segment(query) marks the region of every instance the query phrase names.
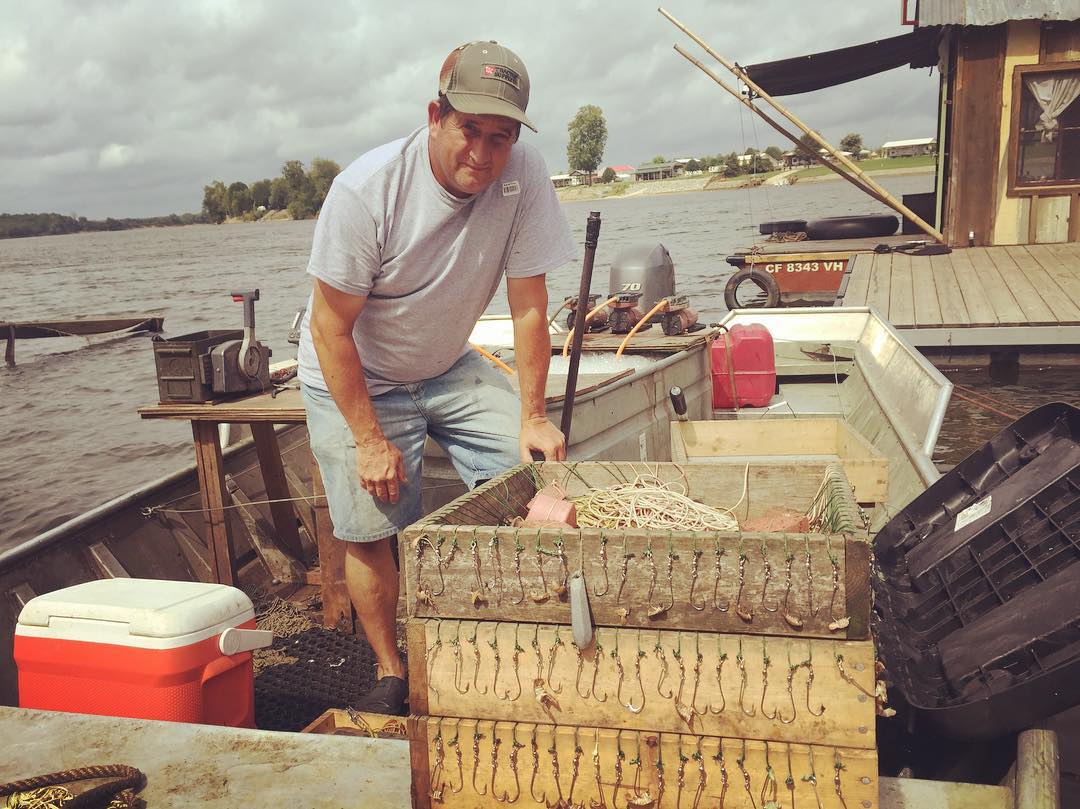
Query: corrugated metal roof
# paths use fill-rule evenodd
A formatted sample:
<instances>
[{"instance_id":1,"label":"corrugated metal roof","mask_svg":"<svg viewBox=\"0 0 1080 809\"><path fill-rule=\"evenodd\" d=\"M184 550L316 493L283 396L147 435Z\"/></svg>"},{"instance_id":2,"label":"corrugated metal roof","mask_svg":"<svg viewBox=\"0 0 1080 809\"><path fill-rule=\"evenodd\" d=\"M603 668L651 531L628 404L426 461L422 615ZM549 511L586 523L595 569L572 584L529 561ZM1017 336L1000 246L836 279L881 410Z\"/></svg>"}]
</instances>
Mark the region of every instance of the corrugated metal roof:
<instances>
[{"instance_id":1,"label":"corrugated metal roof","mask_svg":"<svg viewBox=\"0 0 1080 809\"><path fill-rule=\"evenodd\" d=\"M1080 0L919 0L919 25L962 25L989 26L1012 20L1034 20L1067 21L1080 19Z\"/></svg>"}]
</instances>

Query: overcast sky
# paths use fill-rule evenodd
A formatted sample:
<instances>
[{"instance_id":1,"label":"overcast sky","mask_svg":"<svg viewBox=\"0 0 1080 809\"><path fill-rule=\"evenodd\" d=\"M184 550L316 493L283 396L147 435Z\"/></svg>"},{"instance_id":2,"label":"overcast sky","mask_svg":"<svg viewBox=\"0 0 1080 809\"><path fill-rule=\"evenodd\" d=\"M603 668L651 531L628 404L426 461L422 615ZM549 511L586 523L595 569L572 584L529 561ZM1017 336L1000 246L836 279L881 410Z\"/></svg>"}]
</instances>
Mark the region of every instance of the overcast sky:
<instances>
[{"instance_id":1,"label":"overcast sky","mask_svg":"<svg viewBox=\"0 0 1080 809\"><path fill-rule=\"evenodd\" d=\"M203 186L214 180L250 182L279 174L284 160L326 157L345 165L368 149L405 134L423 123L441 62L454 46L473 39L495 39L516 51L529 69L533 89L528 113L541 132L521 134L540 148L552 173L565 170L566 125L582 104L602 107L609 133L603 164L638 164L655 156L695 156L785 143L759 120L753 124L737 103L672 49L674 42L697 48L644 0L547 0L543 2L372 2L337 0L306 2L103 0L4 2L0 14L0 213L52 211L96 218L157 215L200 210ZM898 0L821 0L806 5L785 0L666 0L668 9L721 53L742 64L800 55L904 33ZM934 135L937 73L903 68L851 84L785 99L792 109L835 144L848 131L860 132L869 148L890 140Z\"/></svg>"}]
</instances>

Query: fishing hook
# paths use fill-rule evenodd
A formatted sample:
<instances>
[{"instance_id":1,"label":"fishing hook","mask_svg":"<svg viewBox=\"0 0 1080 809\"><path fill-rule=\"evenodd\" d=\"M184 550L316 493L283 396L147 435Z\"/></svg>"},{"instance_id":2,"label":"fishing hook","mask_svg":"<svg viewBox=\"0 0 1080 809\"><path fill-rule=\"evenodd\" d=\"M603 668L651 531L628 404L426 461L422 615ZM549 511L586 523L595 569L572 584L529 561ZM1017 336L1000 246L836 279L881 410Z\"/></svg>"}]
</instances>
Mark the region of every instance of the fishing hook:
<instances>
[{"instance_id":1,"label":"fishing hook","mask_svg":"<svg viewBox=\"0 0 1080 809\"><path fill-rule=\"evenodd\" d=\"M577 654L578 663L575 681L575 690L579 697L586 700L591 696L589 691L582 693L580 686L581 676L584 670L585 661L580 649L575 642L574 644Z\"/></svg>"},{"instance_id":2,"label":"fishing hook","mask_svg":"<svg viewBox=\"0 0 1080 809\"><path fill-rule=\"evenodd\" d=\"M771 715L766 712L765 703L768 685L768 674L771 662L766 650L765 641L763 637L762 642L763 666L762 676L763 678L763 687L760 705L760 711L762 716L770 720L775 720L778 714L776 709Z\"/></svg>"},{"instance_id":3,"label":"fishing hook","mask_svg":"<svg viewBox=\"0 0 1080 809\"><path fill-rule=\"evenodd\" d=\"M723 753L723 739L718 739L717 744L717 753L712 756L719 768L721 780L721 790L718 805L718 809L724 809L725 800L729 782L725 759Z\"/></svg>"},{"instance_id":4,"label":"fishing hook","mask_svg":"<svg viewBox=\"0 0 1080 809\"><path fill-rule=\"evenodd\" d=\"M498 645L498 631L500 622L496 622L493 631L492 638L487 643L493 652L494 660L493 678L491 688L491 692L496 698L501 699L498 694L497 682L501 666L501 657ZM510 691L507 690L507 696Z\"/></svg>"},{"instance_id":5,"label":"fishing hook","mask_svg":"<svg viewBox=\"0 0 1080 809\"><path fill-rule=\"evenodd\" d=\"M533 770L530 782L530 795L535 803L546 806L546 792L542 793L541 797L537 798L534 788L539 768L539 750L536 738L538 726L534 724L530 744L533 761Z\"/></svg>"},{"instance_id":6,"label":"fishing hook","mask_svg":"<svg viewBox=\"0 0 1080 809\"><path fill-rule=\"evenodd\" d=\"M815 613L813 599L814 591L811 552L809 538L807 534L804 538L805 552L805 564L807 584L808 604L808 617L812 618Z\"/></svg>"},{"instance_id":7,"label":"fishing hook","mask_svg":"<svg viewBox=\"0 0 1080 809\"><path fill-rule=\"evenodd\" d=\"M681 743L681 735L679 738L679 748L678 752L679 764L677 770L677 792L676 809L681 809L681 799L685 783L685 769L686 765L690 759L682 752Z\"/></svg>"},{"instance_id":8,"label":"fishing hook","mask_svg":"<svg viewBox=\"0 0 1080 809\"><path fill-rule=\"evenodd\" d=\"M601 703L606 702L608 697L606 693L601 697L597 695L596 685L598 673L603 657L603 648L599 641L599 634L598 632L594 652L594 664L590 689L594 699Z\"/></svg>"},{"instance_id":9,"label":"fishing hook","mask_svg":"<svg viewBox=\"0 0 1080 809\"><path fill-rule=\"evenodd\" d=\"M520 526L517 526L514 536L515 544L514 569L519 586L520 593L517 601L510 601L511 605L517 606L523 604L526 594L521 571L521 554L525 547L520 541Z\"/></svg>"},{"instance_id":10,"label":"fishing hook","mask_svg":"<svg viewBox=\"0 0 1080 809\"><path fill-rule=\"evenodd\" d=\"M458 772L458 787L455 789L452 781L448 782L452 793L457 794L461 792L464 784L463 779L463 772L462 753L459 742L460 722L460 718L455 726L455 736L447 742L448 746L454 748L455 754L456 764Z\"/></svg>"},{"instance_id":11,"label":"fishing hook","mask_svg":"<svg viewBox=\"0 0 1080 809\"><path fill-rule=\"evenodd\" d=\"M700 801L706 786L707 777L704 762L704 758L701 749L701 739L699 736L698 741L698 748L691 757L697 763L698 773L698 783L691 809L698 809Z\"/></svg>"},{"instance_id":12,"label":"fishing hook","mask_svg":"<svg viewBox=\"0 0 1080 809\"><path fill-rule=\"evenodd\" d=\"M700 651L700 639L699 635L695 634L695 664L693 668L694 680L690 709L699 716L706 716L709 712L708 702L705 703L705 707L702 711L696 707L696 700L699 690L701 669L704 657Z\"/></svg>"},{"instance_id":13,"label":"fishing hook","mask_svg":"<svg viewBox=\"0 0 1080 809\"><path fill-rule=\"evenodd\" d=\"M444 762L444 749L442 739L442 718L439 718L437 726L436 734L433 740L435 753L435 762L429 778L429 795L433 801L442 803L444 786L440 779L443 774Z\"/></svg>"},{"instance_id":14,"label":"fishing hook","mask_svg":"<svg viewBox=\"0 0 1080 809\"><path fill-rule=\"evenodd\" d=\"M821 716L825 710L825 706L821 703L819 712L815 712L810 705L810 695L812 686L814 679L814 674L812 656L813 644L808 642L808 659L801 664L807 669L806 698L807 709L810 714L816 717Z\"/></svg>"},{"instance_id":15,"label":"fishing hook","mask_svg":"<svg viewBox=\"0 0 1080 809\"><path fill-rule=\"evenodd\" d=\"M578 742L578 729L575 725L574 736L575 750L572 765L572 776L567 801L570 807L575 807L573 797L579 773L580 761L584 751Z\"/></svg>"},{"instance_id":16,"label":"fishing hook","mask_svg":"<svg viewBox=\"0 0 1080 809\"><path fill-rule=\"evenodd\" d=\"M483 784L483 791L479 790L476 785L476 779L479 763L479 742L485 736L479 732L478 727L474 729L473 742L473 749L474 761L472 773L471 783L475 793L482 796L487 794L487 785Z\"/></svg>"},{"instance_id":17,"label":"fishing hook","mask_svg":"<svg viewBox=\"0 0 1080 809\"><path fill-rule=\"evenodd\" d=\"M759 801L763 809L768 806L778 806L777 782L774 771L770 762L769 749L769 742L765 740L765 757L766 773L759 796Z\"/></svg>"},{"instance_id":18,"label":"fishing hook","mask_svg":"<svg viewBox=\"0 0 1080 809\"><path fill-rule=\"evenodd\" d=\"M489 559L493 569L494 588L496 596L496 605L501 607L501 601L503 593L503 582L500 547L497 529L493 529L493 533L488 545Z\"/></svg>"},{"instance_id":19,"label":"fishing hook","mask_svg":"<svg viewBox=\"0 0 1080 809\"><path fill-rule=\"evenodd\" d=\"M725 605L721 606L718 601L719 589L722 573L722 566L721 559L725 552L721 545L719 537L715 541L714 560L715 576L712 600L714 609L720 612L727 612L730 608L731 604L729 599L725 599Z\"/></svg>"},{"instance_id":20,"label":"fishing hook","mask_svg":"<svg viewBox=\"0 0 1080 809\"><path fill-rule=\"evenodd\" d=\"M457 635L449 641L453 652L455 662L454 687L459 694L466 694L469 690L469 686L468 682L464 682L464 689L461 688L461 677L464 672L464 665L460 639L461 621L459 621L457 627Z\"/></svg>"},{"instance_id":21,"label":"fishing hook","mask_svg":"<svg viewBox=\"0 0 1080 809\"><path fill-rule=\"evenodd\" d=\"M743 549L742 542L744 542L740 536L740 545L738 557L738 573L739 577L737 595L735 606L736 613L744 622L751 623L753 620L753 605L751 604L749 610L743 609L741 603L742 596L745 584L745 575L748 558Z\"/></svg>"},{"instance_id":22,"label":"fishing hook","mask_svg":"<svg viewBox=\"0 0 1080 809\"><path fill-rule=\"evenodd\" d=\"M697 545L697 541L695 538L695 545L693 551L693 558L691 572L691 579L688 600L691 607L698 611L703 611L707 605L704 598L701 600L700 605L694 601L694 594L699 572L699 564L703 551Z\"/></svg>"},{"instance_id":23,"label":"fishing hook","mask_svg":"<svg viewBox=\"0 0 1080 809\"><path fill-rule=\"evenodd\" d=\"M481 660L480 650L477 639L479 623L474 625L473 637L465 640L473 645L475 662L474 669L474 673L472 682L474 693L484 695L488 694L488 689L486 684L481 692L478 680L478 676Z\"/></svg>"},{"instance_id":24,"label":"fishing hook","mask_svg":"<svg viewBox=\"0 0 1080 809\"><path fill-rule=\"evenodd\" d=\"M603 791L602 772L600 764L599 751L599 731L594 729L594 747L592 755L592 759L594 770L594 777L597 790L599 797L599 802L590 798L589 803L590 809L606 809L606 802Z\"/></svg>"},{"instance_id":25,"label":"fishing hook","mask_svg":"<svg viewBox=\"0 0 1080 809\"><path fill-rule=\"evenodd\" d=\"M768 557L766 545L763 539L760 544L760 552L762 559L764 569L762 593L761 598L761 606L766 612L773 613L777 612L780 606L779 602L773 607L769 607L766 603L766 598L767 588L772 576L772 567Z\"/></svg>"},{"instance_id":26,"label":"fishing hook","mask_svg":"<svg viewBox=\"0 0 1080 809\"><path fill-rule=\"evenodd\" d=\"M493 724L492 733L491 771L490 788L490 793L495 800L501 803L506 803L508 798L508 794L504 792L504 796L501 800L497 794L496 783L498 764L498 750L501 744L501 739L497 734L497 729Z\"/></svg>"},{"instance_id":27,"label":"fishing hook","mask_svg":"<svg viewBox=\"0 0 1080 809\"><path fill-rule=\"evenodd\" d=\"M561 683L557 688L553 681L553 670L555 665L557 652L559 648L565 645L560 636L560 626L556 625L553 642L549 652L549 656L547 670L547 680L550 690L557 695L562 693L563 689Z\"/></svg>"},{"instance_id":28,"label":"fishing hook","mask_svg":"<svg viewBox=\"0 0 1080 809\"><path fill-rule=\"evenodd\" d=\"M521 789L518 762L519 751L525 746L517 740L517 734L518 723L515 722L512 727L512 744L511 751L509 755L509 765L513 774L516 793L514 797L510 798L508 790L504 790L503 798L501 802L512 804L517 802L521 795Z\"/></svg>"},{"instance_id":29,"label":"fishing hook","mask_svg":"<svg viewBox=\"0 0 1080 809\"><path fill-rule=\"evenodd\" d=\"M442 621L435 621L436 627L436 639L426 650L428 662L428 672L427 681L430 689L437 699L441 699L440 692L434 684L435 680L433 676L436 659L442 647L441 631Z\"/></svg>"},{"instance_id":30,"label":"fishing hook","mask_svg":"<svg viewBox=\"0 0 1080 809\"><path fill-rule=\"evenodd\" d=\"M503 698L505 701L515 701L521 696L522 688L520 678L520 673L519 662L521 654L525 651L520 645L518 637L518 631L521 625L515 622L514 645L514 652L512 658L513 667L517 688L517 692L512 698L508 688Z\"/></svg>"},{"instance_id":31,"label":"fishing hook","mask_svg":"<svg viewBox=\"0 0 1080 809\"><path fill-rule=\"evenodd\" d=\"M625 759L625 754L621 747L621 736L622 732L621 729L616 731L616 744L617 752L615 765L614 782L611 793L612 797L612 805L613 809L619 809L617 802L618 794L623 778L623 763Z\"/></svg>"},{"instance_id":32,"label":"fishing hook","mask_svg":"<svg viewBox=\"0 0 1080 809\"><path fill-rule=\"evenodd\" d=\"M709 712L715 715L721 714L726 707L726 698L723 691L722 672L724 663L727 659L727 653L722 651L720 645L720 637L718 634L716 638L717 648L717 664L715 668L716 675L716 679L721 700L719 709L709 706Z\"/></svg>"},{"instance_id":33,"label":"fishing hook","mask_svg":"<svg viewBox=\"0 0 1080 809\"><path fill-rule=\"evenodd\" d=\"M622 556L621 575L619 587L617 593L616 604L621 603L621 598L628 576L628 565L631 559L634 558L634 554L628 554L626 551L626 538L624 531L622 543Z\"/></svg>"},{"instance_id":34,"label":"fishing hook","mask_svg":"<svg viewBox=\"0 0 1080 809\"><path fill-rule=\"evenodd\" d=\"M820 796L817 789L817 782L816 771L814 763L813 746L808 746L808 756L810 768L810 772L801 779L803 782L810 783L813 789L815 799L818 809L822 809L822 804Z\"/></svg>"},{"instance_id":35,"label":"fishing hook","mask_svg":"<svg viewBox=\"0 0 1080 809\"><path fill-rule=\"evenodd\" d=\"M669 591L669 602L667 606L663 608L663 613L674 607L673 570L674 561L678 560L678 556L674 551L672 538L669 531L669 536L667 558L667 568L666 572L667 576Z\"/></svg>"},{"instance_id":36,"label":"fishing hook","mask_svg":"<svg viewBox=\"0 0 1080 809\"><path fill-rule=\"evenodd\" d=\"M557 748L557 739L554 726L551 730L552 740L552 745L548 751L551 756L553 777L557 787L558 800L555 806L561 809L566 805L561 788L560 777L560 771ZM554 807L549 808L554 809Z\"/></svg>"},{"instance_id":37,"label":"fishing hook","mask_svg":"<svg viewBox=\"0 0 1080 809\"><path fill-rule=\"evenodd\" d=\"M668 674L668 663L661 642L660 634L658 630L656 644L654 648L654 653L661 665L661 672L656 687L658 695L665 699L669 699L674 696L674 692L670 691L666 696L662 692L661 687Z\"/></svg>"},{"instance_id":38,"label":"fishing hook","mask_svg":"<svg viewBox=\"0 0 1080 809\"><path fill-rule=\"evenodd\" d=\"M835 792L840 802L843 809L847 809L847 804L842 792L841 777L841 773L847 767L843 764L838 750L834 749L834 784Z\"/></svg>"},{"instance_id":39,"label":"fishing hook","mask_svg":"<svg viewBox=\"0 0 1080 809\"><path fill-rule=\"evenodd\" d=\"M604 588L603 592L594 589L594 597L602 597L608 594L610 590L610 584L608 570L607 546L608 540L601 529L600 535L599 548L599 554L602 566L604 581Z\"/></svg>"},{"instance_id":40,"label":"fishing hook","mask_svg":"<svg viewBox=\"0 0 1080 809\"><path fill-rule=\"evenodd\" d=\"M739 698L739 704L740 708L745 715L751 717L756 716L756 708L752 705L750 711L747 711L744 702L744 696L748 684L748 680L742 652L742 641L740 635L739 644L739 650L736 656L736 664L739 669L741 678Z\"/></svg>"},{"instance_id":41,"label":"fishing hook","mask_svg":"<svg viewBox=\"0 0 1080 809\"><path fill-rule=\"evenodd\" d=\"M744 788L750 800L752 809L757 809L757 805L754 800L754 797L751 790L751 784L749 772L745 768L746 744L746 740L742 739L742 754L737 760L737 764L742 774L743 778Z\"/></svg>"}]
</instances>

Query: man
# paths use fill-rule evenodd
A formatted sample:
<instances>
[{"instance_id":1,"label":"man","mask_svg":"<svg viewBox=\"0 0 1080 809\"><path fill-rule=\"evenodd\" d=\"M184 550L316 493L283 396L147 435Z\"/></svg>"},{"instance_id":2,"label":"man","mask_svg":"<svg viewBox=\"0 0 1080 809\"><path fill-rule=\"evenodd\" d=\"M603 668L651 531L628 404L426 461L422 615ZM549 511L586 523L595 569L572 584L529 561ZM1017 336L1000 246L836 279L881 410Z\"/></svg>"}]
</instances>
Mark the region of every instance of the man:
<instances>
[{"instance_id":1,"label":"man","mask_svg":"<svg viewBox=\"0 0 1080 809\"><path fill-rule=\"evenodd\" d=\"M521 123L536 131L526 114L530 80L518 56L494 42L473 42L453 50L440 71L438 99L429 103L427 126L361 156L335 179L319 216L308 271L316 280L300 342L299 373L313 451L320 467L335 535L348 543L344 576L350 597L378 662L376 685L359 708L384 713L400 713L406 696L405 671L395 643L398 575L390 547L399 531L421 516L421 456L427 435L440 444L470 488L538 452L551 461L565 458L564 437L545 416L544 393L550 355L545 274L574 258L575 248L542 159L535 149L518 141ZM493 297L504 274L512 317L520 403L503 375L467 346L468 334Z\"/></svg>"}]
</instances>

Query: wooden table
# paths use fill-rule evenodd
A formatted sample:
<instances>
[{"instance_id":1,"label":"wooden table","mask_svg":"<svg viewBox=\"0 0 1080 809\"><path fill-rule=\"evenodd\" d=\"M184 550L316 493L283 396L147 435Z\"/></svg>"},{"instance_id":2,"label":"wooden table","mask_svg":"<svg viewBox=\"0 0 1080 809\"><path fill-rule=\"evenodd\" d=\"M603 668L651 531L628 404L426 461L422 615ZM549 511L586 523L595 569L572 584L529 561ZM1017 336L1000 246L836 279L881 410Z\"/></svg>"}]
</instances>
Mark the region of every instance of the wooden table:
<instances>
[{"instance_id":1,"label":"wooden table","mask_svg":"<svg viewBox=\"0 0 1080 809\"><path fill-rule=\"evenodd\" d=\"M160 404L139 409L140 416L145 419L187 420L191 422L200 490L214 577L217 582L233 585L237 582L236 552L225 511L228 500L218 426L222 424L247 424L252 433L278 542L284 552L301 562L304 557L296 517L274 427L280 424L306 424L306 415L298 390L290 389L273 396L267 392L236 399L196 404ZM352 608L344 582L345 545L334 538L318 466L312 459L311 470L315 520L315 542L319 552L320 575L309 580L321 584L325 625L349 631L353 630Z\"/></svg>"}]
</instances>

